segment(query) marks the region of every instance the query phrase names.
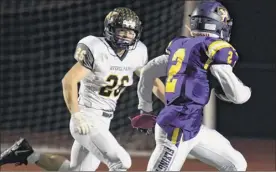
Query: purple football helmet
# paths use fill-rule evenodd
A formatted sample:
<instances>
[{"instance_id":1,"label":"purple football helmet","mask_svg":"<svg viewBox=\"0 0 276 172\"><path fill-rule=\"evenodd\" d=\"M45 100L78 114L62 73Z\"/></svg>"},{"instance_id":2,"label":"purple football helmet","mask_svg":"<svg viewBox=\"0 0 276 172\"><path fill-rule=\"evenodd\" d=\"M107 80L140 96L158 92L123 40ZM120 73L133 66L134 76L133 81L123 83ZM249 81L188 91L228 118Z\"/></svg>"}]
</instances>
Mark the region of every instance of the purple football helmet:
<instances>
[{"instance_id":1,"label":"purple football helmet","mask_svg":"<svg viewBox=\"0 0 276 172\"><path fill-rule=\"evenodd\" d=\"M231 40L230 39L232 24L233 24L232 19L231 19L227 9L220 3L215 1L208 1L206 2L202 2L197 5L190 16L191 31L200 32L204 32L211 33L217 35L221 39L227 41Z\"/></svg>"}]
</instances>

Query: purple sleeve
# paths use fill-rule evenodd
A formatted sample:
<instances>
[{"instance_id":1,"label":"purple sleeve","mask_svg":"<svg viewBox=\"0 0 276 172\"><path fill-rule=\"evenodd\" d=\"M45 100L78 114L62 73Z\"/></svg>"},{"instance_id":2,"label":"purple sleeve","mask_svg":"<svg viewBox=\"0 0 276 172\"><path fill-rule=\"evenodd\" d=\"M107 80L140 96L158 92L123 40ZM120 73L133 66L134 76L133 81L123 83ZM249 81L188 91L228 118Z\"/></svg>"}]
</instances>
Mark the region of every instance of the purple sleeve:
<instances>
[{"instance_id":1,"label":"purple sleeve","mask_svg":"<svg viewBox=\"0 0 276 172\"><path fill-rule=\"evenodd\" d=\"M230 47L226 47L224 48L223 48L219 50L214 54L213 58L214 60L213 59L213 64L228 64L232 66L233 67L238 59L238 55L234 48Z\"/></svg>"},{"instance_id":2,"label":"purple sleeve","mask_svg":"<svg viewBox=\"0 0 276 172\"><path fill-rule=\"evenodd\" d=\"M171 40L166 49L165 50L165 54L170 54L170 52L174 51L175 47L178 47L175 49L178 49L181 44L182 46L183 40L187 37L183 36L179 36Z\"/></svg>"}]
</instances>

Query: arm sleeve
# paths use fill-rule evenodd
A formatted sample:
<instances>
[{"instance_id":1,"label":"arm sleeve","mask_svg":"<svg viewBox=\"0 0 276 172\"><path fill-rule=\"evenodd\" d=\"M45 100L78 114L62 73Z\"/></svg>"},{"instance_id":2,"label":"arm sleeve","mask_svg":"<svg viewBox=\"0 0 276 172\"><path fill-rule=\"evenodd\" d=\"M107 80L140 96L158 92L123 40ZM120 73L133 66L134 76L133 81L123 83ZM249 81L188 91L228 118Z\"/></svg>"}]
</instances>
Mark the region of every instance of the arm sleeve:
<instances>
[{"instance_id":1,"label":"arm sleeve","mask_svg":"<svg viewBox=\"0 0 276 172\"><path fill-rule=\"evenodd\" d=\"M137 91L139 101L138 108L138 109L143 110L147 112L151 112L152 110L152 91L155 78L156 78L167 75L167 71L168 55L161 55L148 62L142 69L140 76L140 81L139 79Z\"/></svg>"},{"instance_id":2,"label":"arm sleeve","mask_svg":"<svg viewBox=\"0 0 276 172\"><path fill-rule=\"evenodd\" d=\"M225 94L226 98L231 102L237 104L242 104L248 101L251 96L251 89L243 84L236 75L232 72L232 68L230 65L224 64L219 64L215 65L210 66L210 70L213 76L216 77L220 84L222 89Z\"/></svg>"},{"instance_id":3,"label":"arm sleeve","mask_svg":"<svg viewBox=\"0 0 276 172\"><path fill-rule=\"evenodd\" d=\"M213 58L214 58L214 64L227 64L233 67L234 67L239 58L238 55L235 50L231 47L226 47L228 48L224 48L216 52Z\"/></svg>"},{"instance_id":4,"label":"arm sleeve","mask_svg":"<svg viewBox=\"0 0 276 172\"><path fill-rule=\"evenodd\" d=\"M216 40L211 42L207 49L207 55L213 62L213 64L228 64L233 67L235 65L239 58L238 54L232 45L225 41L220 40Z\"/></svg>"},{"instance_id":5,"label":"arm sleeve","mask_svg":"<svg viewBox=\"0 0 276 172\"><path fill-rule=\"evenodd\" d=\"M145 50L144 54L146 55L144 55L143 66L147 64L148 62L148 51L146 46Z\"/></svg>"},{"instance_id":6,"label":"arm sleeve","mask_svg":"<svg viewBox=\"0 0 276 172\"><path fill-rule=\"evenodd\" d=\"M88 46L87 46L83 43L78 43L74 56L75 59L81 64L85 67L89 69L89 70L93 70L94 61L94 57Z\"/></svg>"},{"instance_id":7,"label":"arm sleeve","mask_svg":"<svg viewBox=\"0 0 276 172\"><path fill-rule=\"evenodd\" d=\"M142 59L141 62L139 62L140 65L139 66L136 70L136 71L140 71L147 63L148 61L148 51L146 46L141 42L139 42L139 47L140 45L139 50L139 55L142 55ZM139 73L141 72L137 72Z\"/></svg>"}]
</instances>

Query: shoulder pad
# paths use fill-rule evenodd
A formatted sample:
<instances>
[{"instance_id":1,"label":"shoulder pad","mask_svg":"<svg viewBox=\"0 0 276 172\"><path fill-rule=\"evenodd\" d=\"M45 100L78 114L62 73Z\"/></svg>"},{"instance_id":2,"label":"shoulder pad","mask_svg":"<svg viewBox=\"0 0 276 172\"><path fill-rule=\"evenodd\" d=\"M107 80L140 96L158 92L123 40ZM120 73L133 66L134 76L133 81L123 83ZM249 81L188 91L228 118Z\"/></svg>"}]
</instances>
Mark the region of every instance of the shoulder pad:
<instances>
[{"instance_id":1,"label":"shoulder pad","mask_svg":"<svg viewBox=\"0 0 276 172\"><path fill-rule=\"evenodd\" d=\"M91 35L89 36L87 36L81 39L78 43L80 43L84 44L88 47L89 47L90 50L93 51L93 49L97 49L99 45L100 47L102 43L103 45L103 42L98 38L100 37L96 37Z\"/></svg>"},{"instance_id":2,"label":"shoulder pad","mask_svg":"<svg viewBox=\"0 0 276 172\"><path fill-rule=\"evenodd\" d=\"M223 40L219 39L214 39L210 40L210 39L206 41L206 44L207 48L206 53L210 60L213 64L230 64L233 68L239 58L238 54L233 46L229 43ZM207 68L206 66L205 68Z\"/></svg>"},{"instance_id":3,"label":"shoulder pad","mask_svg":"<svg viewBox=\"0 0 276 172\"><path fill-rule=\"evenodd\" d=\"M174 44L179 43L179 41L181 41L186 38L188 38L184 36L181 36L177 37L173 39L172 38L172 42L171 40L167 47L165 51L167 55L168 54L170 53L170 47Z\"/></svg>"},{"instance_id":4,"label":"shoulder pad","mask_svg":"<svg viewBox=\"0 0 276 172\"><path fill-rule=\"evenodd\" d=\"M142 58L142 64L141 68L142 67L148 62L148 52L147 47L143 42L139 41L137 44L137 46L134 50L135 52L136 50L140 57L141 56Z\"/></svg>"},{"instance_id":5,"label":"shoulder pad","mask_svg":"<svg viewBox=\"0 0 276 172\"><path fill-rule=\"evenodd\" d=\"M234 47L229 43L223 40L217 38L213 38L207 37L205 41L205 43L207 47L207 52L206 52L209 58L210 57L214 57L215 54L220 50L224 48L230 48L234 50L236 54L237 55L238 55Z\"/></svg>"}]
</instances>

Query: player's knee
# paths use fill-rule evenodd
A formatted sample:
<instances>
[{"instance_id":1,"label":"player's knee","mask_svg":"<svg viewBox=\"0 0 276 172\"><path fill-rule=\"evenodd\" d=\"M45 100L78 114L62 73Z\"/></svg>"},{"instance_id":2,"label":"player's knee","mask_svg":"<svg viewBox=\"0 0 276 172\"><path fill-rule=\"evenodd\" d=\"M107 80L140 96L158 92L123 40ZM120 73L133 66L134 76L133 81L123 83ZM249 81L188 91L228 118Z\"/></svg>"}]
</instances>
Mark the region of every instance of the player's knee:
<instances>
[{"instance_id":1,"label":"player's knee","mask_svg":"<svg viewBox=\"0 0 276 172\"><path fill-rule=\"evenodd\" d=\"M124 169L129 169L131 167L132 163L131 158L129 154L124 148L120 146L120 150L118 154L119 157L122 165L123 170Z\"/></svg>"},{"instance_id":2,"label":"player's knee","mask_svg":"<svg viewBox=\"0 0 276 172\"><path fill-rule=\"evenodd\" d=\"M110 159L112 163L110 163L109 169L112 171L117 171L126 170L130 168L132 164L131 158L129 154L120 146L117 148L116 155L114 153L114 156L109 156L114 158Z\"/></svg>"},{"instance_id":3,"label":"player's knee","mask_svg":"<svg viewBox=\"0 0 276 172\"><path fill-rule=\"evenodd\" d=\"M246 171L247 167L247 162L244 157L241 153L237 151L237 154L234 160L235 161L233 161L227 165L224 166L222 170L227 171Z\"/></svg>"},{"instance_id":4,"label":"player's knee","mask_svg":"<svg viewBox=\"0 0 276 172\"><path fill-rule=\"evenodd\" d=\"M128 155L126 156L121 159L123 168L125 169L129 169L131 167L132 163L130 155Z\"/></svg>"},{"instance_id":5,"label":"player's knee","mask_svg":"<svg viewBox=\"0 0 276 172\"><path fill-rule=\"evenodd\" d=\"M234 165L235 166L235 170L238 171L246 171L247 167L247 162L244 157L239 151L238 153L240 154L236 161Z\"/></svg>"}]
</instances>

